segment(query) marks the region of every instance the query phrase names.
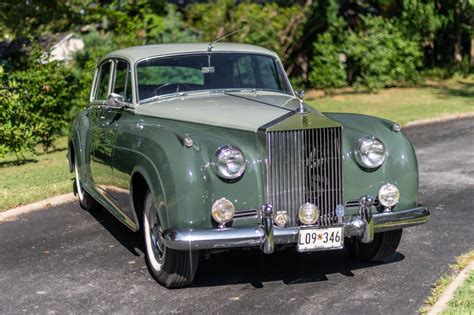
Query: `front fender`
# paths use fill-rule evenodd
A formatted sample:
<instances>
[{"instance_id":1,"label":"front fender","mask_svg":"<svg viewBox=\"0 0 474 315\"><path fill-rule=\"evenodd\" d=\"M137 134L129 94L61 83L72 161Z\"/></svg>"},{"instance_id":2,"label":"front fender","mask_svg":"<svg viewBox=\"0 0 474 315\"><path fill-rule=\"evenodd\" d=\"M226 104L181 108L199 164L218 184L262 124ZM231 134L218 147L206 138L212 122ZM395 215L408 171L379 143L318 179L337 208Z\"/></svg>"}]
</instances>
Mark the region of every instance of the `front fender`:
<instances>
[{"instance_id":1,"label":"front fender","mask_svg":"<svg viewBox=\"0 0 474 315\"><path fill-rule=\"evenodd\" d=\"M233 202L237 210L259 208L263 201L263 192L262 173L257 146L257 135L254 133L188 123L165 120L157 118L144 118L137 125L132 116L130 122L123 121L117 136L117 140L114 161L124 161L115 165L114 174L122 173L131 174L138 172L146 178L157 202L165 202L158 207L160 219L165 229L180 229L211 228L216 226L211 217L211 207L215 200L225 197ZM231 144L240 148L246 157L248 166L242 178L235 182L228 182L218 177L212 165L213 156L218 147L225 144ZM183 141L187 136L193 140L193 146L188 148L184 145ZM246 224L244 219L234 225Z\"/></svg>"},{"instance_id":2,"label":"front fender","mask_svg":"<svg viewBox=\"0 0 474 315\"><path fill-rule=\"evenodd\" d=\"M413 147L403 132L397 132L393 131L392 127L394 123L387 120L365 115L338 113L325 113L325 115L334 120L340 122L343 126L343 159L342 163L343 175L343 198L345 202L358 200L363 195L369 194L376 197L381 186L386 183L391 183L396 185L400 191L400 202L394 207L393 211L408 209L415 207L417 203L418 185L418 168L416 156ZM354 152L358 140L368 135L372 135L383 141L388 152L388 155L383 165L375 170L367 170L358 165L354 158Z\"/></svg>"},{"instance_id":3,"label":"front fender","mask_svg":"<svg viewBox=\"0 0 474 315\"><path fill-rule=\"evenodd\" d=\"M70 127L68 137L68 151L67 156L69 164L69 168L70 172L73 172L73 164L76 158L78 167L79 165L79 172L81 176L81 180L85 182L89 183L88 171L85 169L88 164L88 153L87 149L89 145L91 137L91 123L87 114L87 110L82 110L76 117Z\"/></svg>"}]
</instances>

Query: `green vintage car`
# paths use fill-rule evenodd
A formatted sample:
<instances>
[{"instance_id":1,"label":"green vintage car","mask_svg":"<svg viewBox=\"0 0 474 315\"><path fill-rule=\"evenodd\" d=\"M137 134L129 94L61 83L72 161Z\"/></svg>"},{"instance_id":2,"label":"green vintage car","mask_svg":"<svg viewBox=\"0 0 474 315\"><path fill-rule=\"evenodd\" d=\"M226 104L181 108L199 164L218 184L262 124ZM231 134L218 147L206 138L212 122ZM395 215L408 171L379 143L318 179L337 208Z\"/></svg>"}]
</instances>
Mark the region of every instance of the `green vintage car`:
<instances>
[{"instance_id":1,"label":"green vintage car","mask_svg":"<svg viewBox=\"0 0 474 315\"><path fill-rule=\"evenodd\" d=\"M102 206L132 230L143 232L148 270L158 282L167 287L180 287L191 283L195 275L200 254L232 249L260 248L266 255L285 248L301 252L346 249L360 260L383 261L396 251L404 228L428 222L429 210L417 203L418 181L417 161L413 148L396 123L370 116L339 113L322 113L303 103L303 94L293 90L277 55L261 47L228 43L197 43L143 46L118 50L105 56L97 66L88 107L78 114L70 130L68 156L71 171L75 174L75 191L83 209L92 210Z\"/></svg>"}]
</instances>

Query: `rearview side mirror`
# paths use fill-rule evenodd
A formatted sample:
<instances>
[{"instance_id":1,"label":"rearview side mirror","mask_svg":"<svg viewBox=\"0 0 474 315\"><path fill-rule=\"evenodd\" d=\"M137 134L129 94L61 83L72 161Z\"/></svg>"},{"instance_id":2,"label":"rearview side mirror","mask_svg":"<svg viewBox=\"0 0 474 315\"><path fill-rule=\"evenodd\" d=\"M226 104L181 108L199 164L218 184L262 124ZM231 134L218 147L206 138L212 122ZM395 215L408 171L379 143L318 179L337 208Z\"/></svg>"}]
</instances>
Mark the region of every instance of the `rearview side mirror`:
<instances>
[{"instance_id":1,"label":"rearview side mirror","mask_svg":"<svg viewBox=\"0 0 474 315\"><path fill-rule=\"evenodd\" d=\"M108 95L107 105L110 107L117 108L125 106L127 106L127 104L125 101L123 96L116 93L110 93L109 97Z\"/></svg>"}]
</instances>

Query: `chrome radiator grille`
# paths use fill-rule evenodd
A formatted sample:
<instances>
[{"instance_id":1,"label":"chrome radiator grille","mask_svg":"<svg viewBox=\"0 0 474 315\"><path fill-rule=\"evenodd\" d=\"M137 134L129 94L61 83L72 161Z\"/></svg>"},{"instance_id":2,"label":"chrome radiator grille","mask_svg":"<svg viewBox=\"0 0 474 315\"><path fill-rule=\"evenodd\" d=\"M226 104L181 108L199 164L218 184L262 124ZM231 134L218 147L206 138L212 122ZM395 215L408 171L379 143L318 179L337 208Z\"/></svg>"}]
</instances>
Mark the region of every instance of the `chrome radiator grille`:
<instances>
[{"instance_id":1,"label":"chrome radiator grille","mask_svg":"<svg viewBox=\"0 0 474 315\"><path fill-rule=\"evenodd\" d=\"M297 225L297 213L301 205L307 201L317 205L320 210L320 217L318 224L322 226L330 225L337 222L335 208L337 204L342 204L341 142L341 128L325 128L323 129L312 129L289 131L280 131L268 132L266 136L267 140L268 165L267 174L267 193L268 203L273 206L274 211L284 210L288 211L290 218L290 226Z\"/></svg>"}]
</instances>

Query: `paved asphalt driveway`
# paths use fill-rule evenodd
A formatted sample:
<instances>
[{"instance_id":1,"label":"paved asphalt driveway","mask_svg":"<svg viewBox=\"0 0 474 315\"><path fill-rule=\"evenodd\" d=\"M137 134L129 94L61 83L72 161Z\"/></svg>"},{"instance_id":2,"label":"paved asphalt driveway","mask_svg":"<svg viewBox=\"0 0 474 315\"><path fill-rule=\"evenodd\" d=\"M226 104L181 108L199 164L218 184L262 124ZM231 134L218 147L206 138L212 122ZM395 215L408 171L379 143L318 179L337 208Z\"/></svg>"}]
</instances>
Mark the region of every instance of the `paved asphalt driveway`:
<instances>
[{"instance_id":1,"label":"paved asphalt driveway","mask_svg":"<svg viewBox=\"0 0 474 315\"><path fill-rule=\"evenodd\" d=\"M92 214L82 211L76 203L31 213L11 222L0 222L0 314L25 313L148 313L169 312L216 313L371 313L402 314L415 313L429 293L431 284L446 271L457 255L474 247L472 236L474 220L474 118L405 129L417 149L421 173L420 200L433 212L429 224L405 230L399 250L390 261L383 264L363 264L350 259L345 251L300 255L290 252L278 253L270 257L262 257L258 251L236 251L212 256L209 261L202 258L194 287L168 291L156 284L149 275L145 266L139 238L118 223L108 214L100 211Z\"/></svg>"}]
</instances>

